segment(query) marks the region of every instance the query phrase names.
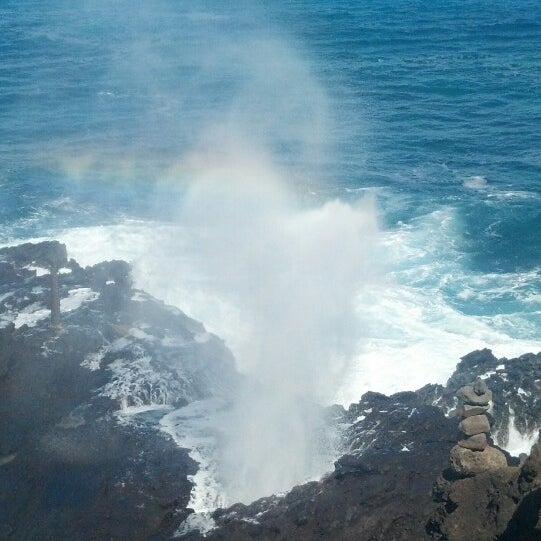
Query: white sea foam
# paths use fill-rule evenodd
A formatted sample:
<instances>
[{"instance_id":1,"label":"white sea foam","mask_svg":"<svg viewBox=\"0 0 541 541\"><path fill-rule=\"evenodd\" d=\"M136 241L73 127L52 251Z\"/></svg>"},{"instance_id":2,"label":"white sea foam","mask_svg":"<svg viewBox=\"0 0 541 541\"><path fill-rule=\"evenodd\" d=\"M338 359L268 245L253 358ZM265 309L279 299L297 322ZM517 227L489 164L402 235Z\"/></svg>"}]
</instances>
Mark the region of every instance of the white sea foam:
<instances>
[{"instance_id":1,"label":"white sea foam","mask_svg":"<svg viewBox=\"0 0 541 541\"><path fill-rule=\"evenodd\" d=\"M129 330L129 334L135 338L151 342L155 341L156 339L157 338L152 335L150 335L140 328L132 328Z\"/></svg>"},{"instance_id":2,"label":"white sea foam","mask_svg":"<svg viewBox=\"0 0 541 541\"><path fill-rule=\"evenodd\" d=\"M0 303L12 296L14 295L14 291L9 291L5 293L0 295ZM34 292L34 289L37 289L35 288L34 287L32 292Z\"/></svg>"},{"instance_id":3,"label":"white sea foam","mask_svg":"<svg viewBox=\"0 0 541 541\"><path fill-rule=\"evenodd\" d=\"M16 328L26 325L30 327L34 327L41 321L50 317L50 309L38 301L26 307L18 312L11 315L5 314L6 320L11 318ZM68 297L60 299L60 305L61 313L74 311L81 307L84 303L92 301L99 297L99 293L93 291L89 288L77 288L68 291Z\"/></svg>"},{"instance_id":4,"label":"white sea foam","mask_svg":"<svg viewBox=\"0 0 541 541\"><path fill-rule=\"evenodd\" d=\"M24 308L15 315L13 322L16 328L26 325L32 327L36 326L38 322L50 316L50 310L41 303L39 301Z\"/></svg>"},{"instance_id":5,"label":"white sea foam","mask_svg":"<svg viewBox=\"0 0 541 541\"><path fill-rule=\"evenodd\" d=\"M161 430L170 435L179 447L188 449L190 457L198 463L198 469L195 475L188 476L193 486L187 507L192 508L195 512L181 527L178 534L186 533L192 530L198 530L203 533L212 529L215 523L209 513L218 507L226 506L223 487L220 483L219 478L216 447L218 443L220 431L219 412L226 406L222 401L215 399L207 399L193 402L185 407L173 411L162 418L160 422Z\"/></svg>"},{"instance_id":6,"label":"white sea foam","mask_svg":"<svg viewBox=\"0 0 541 541\"><path fill-rule=\"evenodd\" d=\"M514 357L529 351L541 351L536 332L536 323L527 319L537 310L532 293L539 278L537 271L513 275L471 273L463 267L461 254L456 245L459 223L452 208L437 211L410 224L382 233L377 254L381 267L380 279L354 296L356 308L352 323L358 342L355 353L337 365L342 376L341 384L328 399L345 405L358 401L363 392L370 390L388 393L421 387L429 382L444 383L453 371L460 357L473 350L488 347L499 357ZM57 236L68 245L68 253L86 265L121 257L133 263L136 286L180 308L191 316L204 322L209 331L223 337L236 354L252 329L232 297L218 295L205 276L198 272L195 255L199 253L194 232L188 225L176 226L154 222L131 221L108 227L71 229ZM192 495L201 514L192 521L204 520L217 497L227 498L217 480L215 466L209 465L211 451L199 451L200 456L193 456L203 464ZM470 315L461 310L461 302L476 306L499 301L506 294L523 307L530 306L530 313L484 314ZM199 443L188 440L193 434L201 434L200 418L195 417L185 425L184 445L212 448L212 444L203 434ZM124 409L155 404L160 401L145 400L145 404L124 403ZM119 378L130 380L131 376L119 373ZM144 300L145 296L139 292L134 298ZM160 246L158 258L154 246ZM218 265L216 270L230 271Z\"/></svg>"},{"instance_id":7,"label":"white sea foam","mask_svg":"<svg viewBox=\"0 0 541 541\"><path fill-rule=\"evenodd\" d=\"M472 189L482 189L486 187L487 185L487 181L485 177L481 176L474 176L466 179L465 179L463 183L464 187Z\"/></svg>"},{"instance_id":8,"label":"white sea foam","mask_svg":"<svg viewBox=\"0 0 541 541\"><path fill-rule=\"evenodd\" d=\"M30 265L23 267L28 270L34 271L38 277L40 276L47 275L51 272L48 269L41 267Z\"/></svg>"},{"instance_id":9,"label":"white sea foam","mask_svg":"<svg viewBox=\"0 0 541 541\"><path fill-rule=\"evenodd\" d=\"M131 347L131 358L118 358L107 366L112 373L110 381L100 389L100 395L118 401L120 414L133 413L135 407L139 411L155 407L169 406L180 398L193 399L189 394L185 394L182 384L153 366L152 358L140 347L135 345ZM87 368L95 367L102 359L88 359ZM118 349L119 344L112 343L110 351ZM123 343L123 347L127 347L130 343Z\"/></svg>"},{"instance_id":10,"label":"white sea foam","mask_svg":"<svg viewBox=\"0 0 541 541\"><path fill-rule=\"evenodd\" d=\"M79 365L92 371L98 371L101 367L101 363L110 348L108 346L104 346L97 351L98 352L93 352L86 356L84 360Z\"/></svg>"},{"instance_id":11,"label":"white sea foam","mask_svg":"<svg viewBox=\"0 0 541 541\"><path fill-rule=\"evenodd\" d=\"M412 287L388 285L375 288L359 301L359 309L370 322L367 328L358 330L365 336L360 340L358 356L350 361L348 369L344 375L344 382L336 397L336 401L345 405L358 400L365 391L374 390L388 394L404 390L414 390L428 383L445 383L453 371L461 356L476 349L491 348L497 356L515 357L527 351L538 351L541 345L535 340L513 339L508 335L498 330L491 318L467 316L447 305L441 298L435 297L428 291L424 293Z\"/></svg>"},{"instance_id":12,"label":"white sea foam","mask_svg":"<svg viewBox=\"0 0 541 541\"><path fill-rule=\"evenodd\" d=\"M539 436L539 430L535 430L530 433L521 433L516 426L515 419L515 411L510 407L509 413L508 436L506 441L497 434L494 435L496 442L513 456L518 456L523 453L529 454L533 445L538 442Z\"/></svg>"},{"instance_id":13,"label":"white sea foam","mask_svg":"<svg viewBox=\"0 0 541 541\"><path fill-rule=\"evenodd\" d=\"M68 297L62 298L60 301L60 306L61 312L67 312L76 310L81 307L84 303L91 302L95 300L99 297L99 293L94 291L89 288L76 288L68 291Z\"/></svg>"},{"instance_id":14,"label":"white sea foam","mask_svg":"<svg viewBox=\"0 0 541 541\"><path fill-rule=\"evenodd\" d=\"M503 191L499 190L500 191L492 191L486 195L489 197L500 200L537 200L541 197L538 193L526 191L516 190Z\"/></svg>"},{"instance_id":15,"label":"white sea foam","mask_svg":"<svg viewBox=\"0 0 541 541\"><path fill-rule=\"evenodd\" d=\"M522 314L490 315L467 315L451 303L441 289L456 283L457 299L466 288L470 299L485 301L506 294L521 302L533 304L532 315L539 300L532 292L539 277L539 270L516 274L468 274L462 269L460 253L453 251L456 225L453 208L435 212L416 223L383 234L381 254L387 271L380 283L374 285L357 298L359 344L357 353L349 360L342 384L334 399L344 405L356 400L367 390L390 392L417 388L429 382L446 382L460 357L475 349L490 347L498 357L514 357L529 351L541 351L541 344L536 338L536 328ZM190 315L203 321L209 330L223 337L234 351L249 329L230 299L217 297L206 290L207 283L196 271L190 256L190 231L185 228L138 221L106 227L71 229L58 236L67 243L70 255L88 265L109 258L123 257L133 263L136 285L170 304L178 306ZM157 242L170 257L165 260L152 260L150 247ZM162 278L164 269L179 276L173 283ZM184 251L176 248L177 243L184 247Z\"/></svg>"}]
</instances>

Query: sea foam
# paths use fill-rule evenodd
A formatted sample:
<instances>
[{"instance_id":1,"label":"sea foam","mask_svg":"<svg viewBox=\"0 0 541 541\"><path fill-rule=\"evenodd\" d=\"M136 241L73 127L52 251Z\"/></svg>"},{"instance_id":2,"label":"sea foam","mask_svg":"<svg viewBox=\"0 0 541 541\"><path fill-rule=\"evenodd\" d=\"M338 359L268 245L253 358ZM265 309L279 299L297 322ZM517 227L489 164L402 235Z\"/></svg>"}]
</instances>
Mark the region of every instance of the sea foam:
<instances>
[{"instance_id":1,"label":"sea foam","mask_svg":"<svg viewBox=\"0 0 541 541\"><path fill-rule=\"evenodd\" d=\"M486 275L472 273L463 267L460 253L453 250L456 220L451 208L427 216L413 224L382 233L382 249L386 271L381 281L357 296L356 305L358 336L358 351L349 359L334 400L345 405L358 400L363 392L369 390L387 393L418 388L427 383L444 383L451 374L460 357L473 350L488 347L499 357L514 357L529 351L537 352L541 347L536 337L535 318L540 316L541 299L532 292L539 273L533 271L510 275L500 274ZM242 334L248 332L237 307L227 299L217 298L206 291L204 278L197 274L189 253L190 232L184 228L161 223L137 221L105 227L70 229L58 235L67 244L70 255L85 264L121 257L133 262L136 285L204 322L209 330L224 338L233 351L242 340ZM519 310L505 314L496 313L497 303L491 313L468 314L462 305L456 303L466 296L469 303L478 306L482 302L497 301L504 294L516 296ZM154 243L159 243L169 255L167 261L153 261L149 254ZM174 281L164 280L157 269L164 266L178 276ZM451 284L457 287L455 297L449 290Z\"/></svg>"}]
</instances>

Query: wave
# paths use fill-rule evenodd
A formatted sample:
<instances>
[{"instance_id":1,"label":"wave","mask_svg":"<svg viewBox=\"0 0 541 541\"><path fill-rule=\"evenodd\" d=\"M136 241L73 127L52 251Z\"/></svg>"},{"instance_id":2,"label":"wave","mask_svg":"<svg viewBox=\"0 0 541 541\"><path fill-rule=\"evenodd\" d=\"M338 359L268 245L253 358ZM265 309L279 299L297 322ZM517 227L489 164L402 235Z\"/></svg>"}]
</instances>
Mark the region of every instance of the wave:
<instances>
[{"instance_id":1,"label":"wave","mask_svg":"<svg viewBox=\"0 0 541 541\"><path fill-rule=\"evenodd\" d=\"M427 383L444 383L453 371L460 357L473 350L487 347L493 350L496 356L514 357L529 351L538 352L541 348L539 336L541 300L538 293L541 273L539 269L521 273L485 274L468 269L466 257L460 250L458 241L460 226L456 209L448 208L433 212L395 230L384 233L383 248L387 271L383 282L358 298L359 330L359 354L351 362L336 401L347 404L357 399L364 391L373 390L388 393L419 388Z\"/></svg>"},{"instance_id":2,"label":"wave","mask_svg":"<svg viewBox=\"0 0 541 541\"><path fill-rule=\"evenodd\" d=\"M359 293L356 300L357 353L348 360L342 383L333 400L346 405L358 400L362 393L369 390L387 393L418 388L427 383L443 383L449 377L460 357L473 350L488 347L498 356L510 357L541 349L541 344L537 338L541 322L540 269L519 273L485 274L469 271L456 242L459 225L455 209L447 208L427 215L411 223L382 233L378 255L384 269L382 279ZM189 229L159 222L128 221L110 226L68 229L55 236L68 245L69 254L85 266L106 259L125 259L133 264L136 286L202 320L210 331L222 336L234 352L248 330L238 307L227 298L218 298L208 291L205 278L198 274L191 255L193 239ZM159 260L152 259L156 245L167 258ZM164 270L177 278L164 281Z\"/></svg>"}]
</instances>

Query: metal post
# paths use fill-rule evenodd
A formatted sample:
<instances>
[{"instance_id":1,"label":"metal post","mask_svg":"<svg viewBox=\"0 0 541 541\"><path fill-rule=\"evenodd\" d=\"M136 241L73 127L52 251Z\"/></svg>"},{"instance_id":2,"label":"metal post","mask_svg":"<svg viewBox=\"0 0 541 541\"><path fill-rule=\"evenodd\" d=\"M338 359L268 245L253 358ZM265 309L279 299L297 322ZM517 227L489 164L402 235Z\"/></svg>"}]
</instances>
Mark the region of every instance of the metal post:
<instances>
[{"instance_id":1,"label":"metal post","mask_svg":"<svg viewBox=\"0 0 541 541\"><path fill-rule=\"evenodd\" d=\"M60 313L60 299L58 281L58 271L55 267L50 269L51 285L50 304L51 316L51 322L50 324L51 328L61 328Z\"/></svg>"}]
</instances>

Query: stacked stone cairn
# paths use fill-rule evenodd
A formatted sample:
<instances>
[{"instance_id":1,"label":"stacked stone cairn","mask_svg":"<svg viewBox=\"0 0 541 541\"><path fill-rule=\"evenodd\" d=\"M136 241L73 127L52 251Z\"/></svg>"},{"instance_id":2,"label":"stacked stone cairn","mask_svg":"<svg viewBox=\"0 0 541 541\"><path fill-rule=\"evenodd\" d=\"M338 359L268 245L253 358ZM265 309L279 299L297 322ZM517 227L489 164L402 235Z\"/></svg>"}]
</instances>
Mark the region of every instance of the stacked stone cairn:
<instances>
[{"instance_id":1,"label":"stacked stone cairn","mask_svg":"<svg viewBox=\"0 0 541 541\"><path fill-rule=\"evenodd\" d=\"M461 418L459 429L464 436L451 450L450 457L453 470L461 477L468 477L488 471L507 467L507 461L505 455L498 449L491 446L487 439L487 434L490 434L490 424L486 414L492 399L492 393L488 388L484 380L478 377L474 384L465 386L459 389L456 395L463 403L458 412Z\"/></svg>"}]
</instances>

